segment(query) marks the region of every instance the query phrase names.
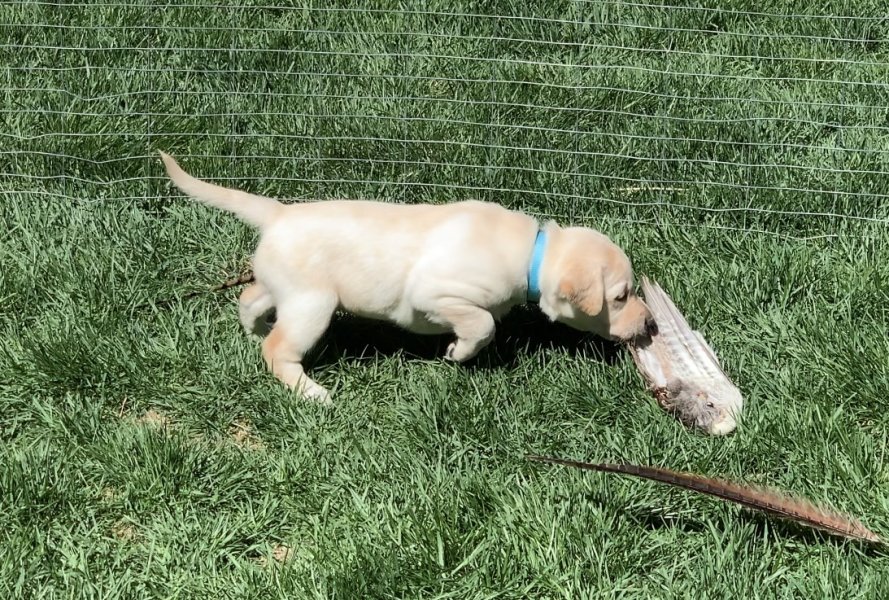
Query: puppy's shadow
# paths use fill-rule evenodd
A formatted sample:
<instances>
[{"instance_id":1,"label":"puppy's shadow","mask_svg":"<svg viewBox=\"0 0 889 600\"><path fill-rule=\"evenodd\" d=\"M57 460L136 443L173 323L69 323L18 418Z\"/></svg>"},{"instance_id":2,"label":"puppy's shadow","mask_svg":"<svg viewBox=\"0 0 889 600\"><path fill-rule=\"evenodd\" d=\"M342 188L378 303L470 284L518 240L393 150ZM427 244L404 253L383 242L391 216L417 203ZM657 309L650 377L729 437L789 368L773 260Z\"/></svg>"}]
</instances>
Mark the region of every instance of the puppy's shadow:
<instances>
[{"instance_id":1,"label":"puppy's shadow","mask_svg":"<svg viewBox=\"0 0 889 600\"><path fill-rule=\"evenodd\" d=\"M524 355L535 354L547 350L558 350L574 357L581 356L610 365L617 361L620 349L617 345L587 333L580 332L562 324L550 322L540 311L527 307L517 307L498 323L494 340L473 359L465 363L465 367L471 369L497 369L515 367ZM422 360L442 359L448 345L454 338L453 334L433 335L414 334L385 322L338 314L313 352L310 361L315 366L322 367L344 359L359 359L377 356L389 357L399 355Z\"/></svg>"},{"instance_id":2,"label":"puppy's shadow","mask_svg":"<svg viewBox=\"0 0 889 600\"><path fill-rule=\"evenodd\" d=\"M558 323L553 323L540 312L529 307L519 307L511 312L498 323L494 340L474 358L466 363L466 368L485 369L509 368L517 365L522 355L536 354L545 350L559 350L573 357L581 356L610 365L617 363L620 350L616 344ZM435 360L443 357L448 346L454 339L453 334L435 335L421 335L409 332L383 321L376 321L338 313L308 359L315 366L323 367L344 359L360 359L375 356L394 356L398 354L421 360ZM275 312L274 308L261 318L262 327L256 331L263 336L274 326Z\"/></svg>"}]
</instances>

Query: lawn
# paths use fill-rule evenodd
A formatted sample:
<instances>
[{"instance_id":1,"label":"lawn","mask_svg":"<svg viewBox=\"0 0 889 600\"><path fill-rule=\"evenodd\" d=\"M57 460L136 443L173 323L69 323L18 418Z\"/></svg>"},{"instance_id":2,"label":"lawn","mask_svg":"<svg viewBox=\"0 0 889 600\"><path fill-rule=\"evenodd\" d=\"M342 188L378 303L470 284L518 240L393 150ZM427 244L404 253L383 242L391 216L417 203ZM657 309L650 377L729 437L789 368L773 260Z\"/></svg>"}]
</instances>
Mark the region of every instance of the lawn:
<instances>
[{"instance_id":1,"label":"lawn","mask_svg":"<svg viewBox=\"0 0 889 600\"><path fill-rule=\"evenodd\" d=\"M889 534L889 292L889 24L882 1L850 0L815 3L691 0L675 7L615 1L356 3L180 0L168 2L0 2L0 73L3 77L0 140L0 435L0 598L594 598L885 598L889 592L888 554L652 483L529 463L526 452L595 461L631 461L772 485L854 513L878 533ZM161 148L199 177L285 198L351 197L415 203L481 198L548 218L598 227L626 248L639 273L658 280L715 347L746 398L743 424L728 438L710 438L688 431L653 403L626 352L546 322L534 308L518 310L502 323L495 343L470 365L450 365L440 358L448 341L343 317L337 320L312 361L313 376L335 394L332 408L307 403L285 391L262 365L258 344L240 330L234 291L155 304L219 282L246 266L256 234L233 217L189 202L170 188L156 154Z\"/></svg>"}]
</instances>

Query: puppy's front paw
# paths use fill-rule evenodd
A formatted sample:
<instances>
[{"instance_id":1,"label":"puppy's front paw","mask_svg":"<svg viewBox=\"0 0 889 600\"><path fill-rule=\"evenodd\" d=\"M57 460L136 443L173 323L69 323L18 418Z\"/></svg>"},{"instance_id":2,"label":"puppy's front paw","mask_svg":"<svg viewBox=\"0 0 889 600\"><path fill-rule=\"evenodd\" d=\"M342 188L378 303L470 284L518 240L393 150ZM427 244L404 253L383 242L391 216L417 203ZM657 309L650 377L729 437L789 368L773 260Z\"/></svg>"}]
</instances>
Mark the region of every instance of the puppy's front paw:
<instances>
[{"instance_id":1,"label":"puppy's front paw","mask_svg":"<svg viewBox=\"0 0 889 600\"><path fill-rule=\"evenodd\" d=\"M332 406L332 399L330 393L325 388L314 382L309 381L304 384L301 393L305 399L313 401L326 406Z\"/></svg>"},{"instance_id":2,"label":"puppy's front paw","mask_svg":"<svg viewBox=\"0 0 889 600\"><path fill-rule=\"evenodd\" d=\"M462 363L474 358L478 351L478 347L474 347L466 342L465 340L457 340L449 345L445 354L445 360Z\"/></svg>"}]
</instances>

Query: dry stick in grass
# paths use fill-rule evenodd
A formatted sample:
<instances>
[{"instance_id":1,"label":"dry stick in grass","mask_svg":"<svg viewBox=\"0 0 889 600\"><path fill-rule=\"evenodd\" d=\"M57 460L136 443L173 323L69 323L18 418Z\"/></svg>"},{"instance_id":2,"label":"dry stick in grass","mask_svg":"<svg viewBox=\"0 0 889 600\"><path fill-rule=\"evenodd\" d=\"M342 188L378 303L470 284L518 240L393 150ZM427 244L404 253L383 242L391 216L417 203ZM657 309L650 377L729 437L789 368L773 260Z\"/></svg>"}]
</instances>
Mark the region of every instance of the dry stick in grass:
<instances>
[{"instance_id":1,"label":"dry stick in grass","mask_svg":"<svg viewBox=\"0 0 889 600\"><path fill-rule=\"evenodd\" d=\"M656 481L709 495L825 531L848 538L881 544L886 542L863 525L859 520L827 508L817 506L808 500L793 498L777 491L760 487L746 486L718 479L656 467L641 466L629 464L587 463L571 460L529 455L529 460L566 466L595 471L623 474Z\"/></svg>"},{"instance_id":2,"label":"dry stick in grass","mask_svg":"<svg viewBox=\"0 0 889 600\"><path fill-rule=\"evenodd\" d=\"M213 292L221 291L242 285L252 283L255 279L254 273L250 270L248 270L238 276L227 279L225 281L210 288L205 291ZM186 295L185 298L193 297L204 292L204 291L195 291Z\"/></svg>"},{"instance_id":3,"label":"dry stick in grass","mask_svg":"<svg viewBox=\"0 0 889 600\"><path fill-rule=\"evenodd\" d=\"M198 290L194 290L178 297L161 300L153 303L154 307L164 307L176 301L182 301L207 293L222 291L235 287L251 283L256 280L254 274L250 269L240 275L233 277L227 279L221 283L206 289ZM151 303L143 303L136 308L146 308Z\"/></svg>"}]
</instances>

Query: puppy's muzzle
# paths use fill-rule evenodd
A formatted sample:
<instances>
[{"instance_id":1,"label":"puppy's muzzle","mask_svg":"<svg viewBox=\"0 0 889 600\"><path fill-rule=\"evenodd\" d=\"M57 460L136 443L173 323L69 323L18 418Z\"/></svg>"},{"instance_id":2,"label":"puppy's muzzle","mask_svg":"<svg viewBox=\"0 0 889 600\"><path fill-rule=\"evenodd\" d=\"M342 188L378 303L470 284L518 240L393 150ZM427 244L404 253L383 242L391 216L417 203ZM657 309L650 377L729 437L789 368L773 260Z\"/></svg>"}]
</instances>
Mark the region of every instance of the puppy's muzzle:
<instances>
[{"instance_id":1,"label":"puppy's muzzle","mask_svg":"<svg viewBox=\"0 0 889 600\"><path fill-rule=\"evenodd\" d=\"M652 337L657 334L658 330L657 324L655 320L651 315L645 320L644 327L644 334L649 337Z\"/></svg>"},{"instance_id":2,"label":"puppy's muzzle","mask_svg":"<svg viewBox=\"0 0 889 600\"><path fill-rule=\"evenodd\" d=\"M639 345L650 343L651 339L658 334L658 327L654 317L649 316L644 321L642 330L635 334L627 338L620 338L619 341L626 343Z\"/></svg>"}]
</instances>

